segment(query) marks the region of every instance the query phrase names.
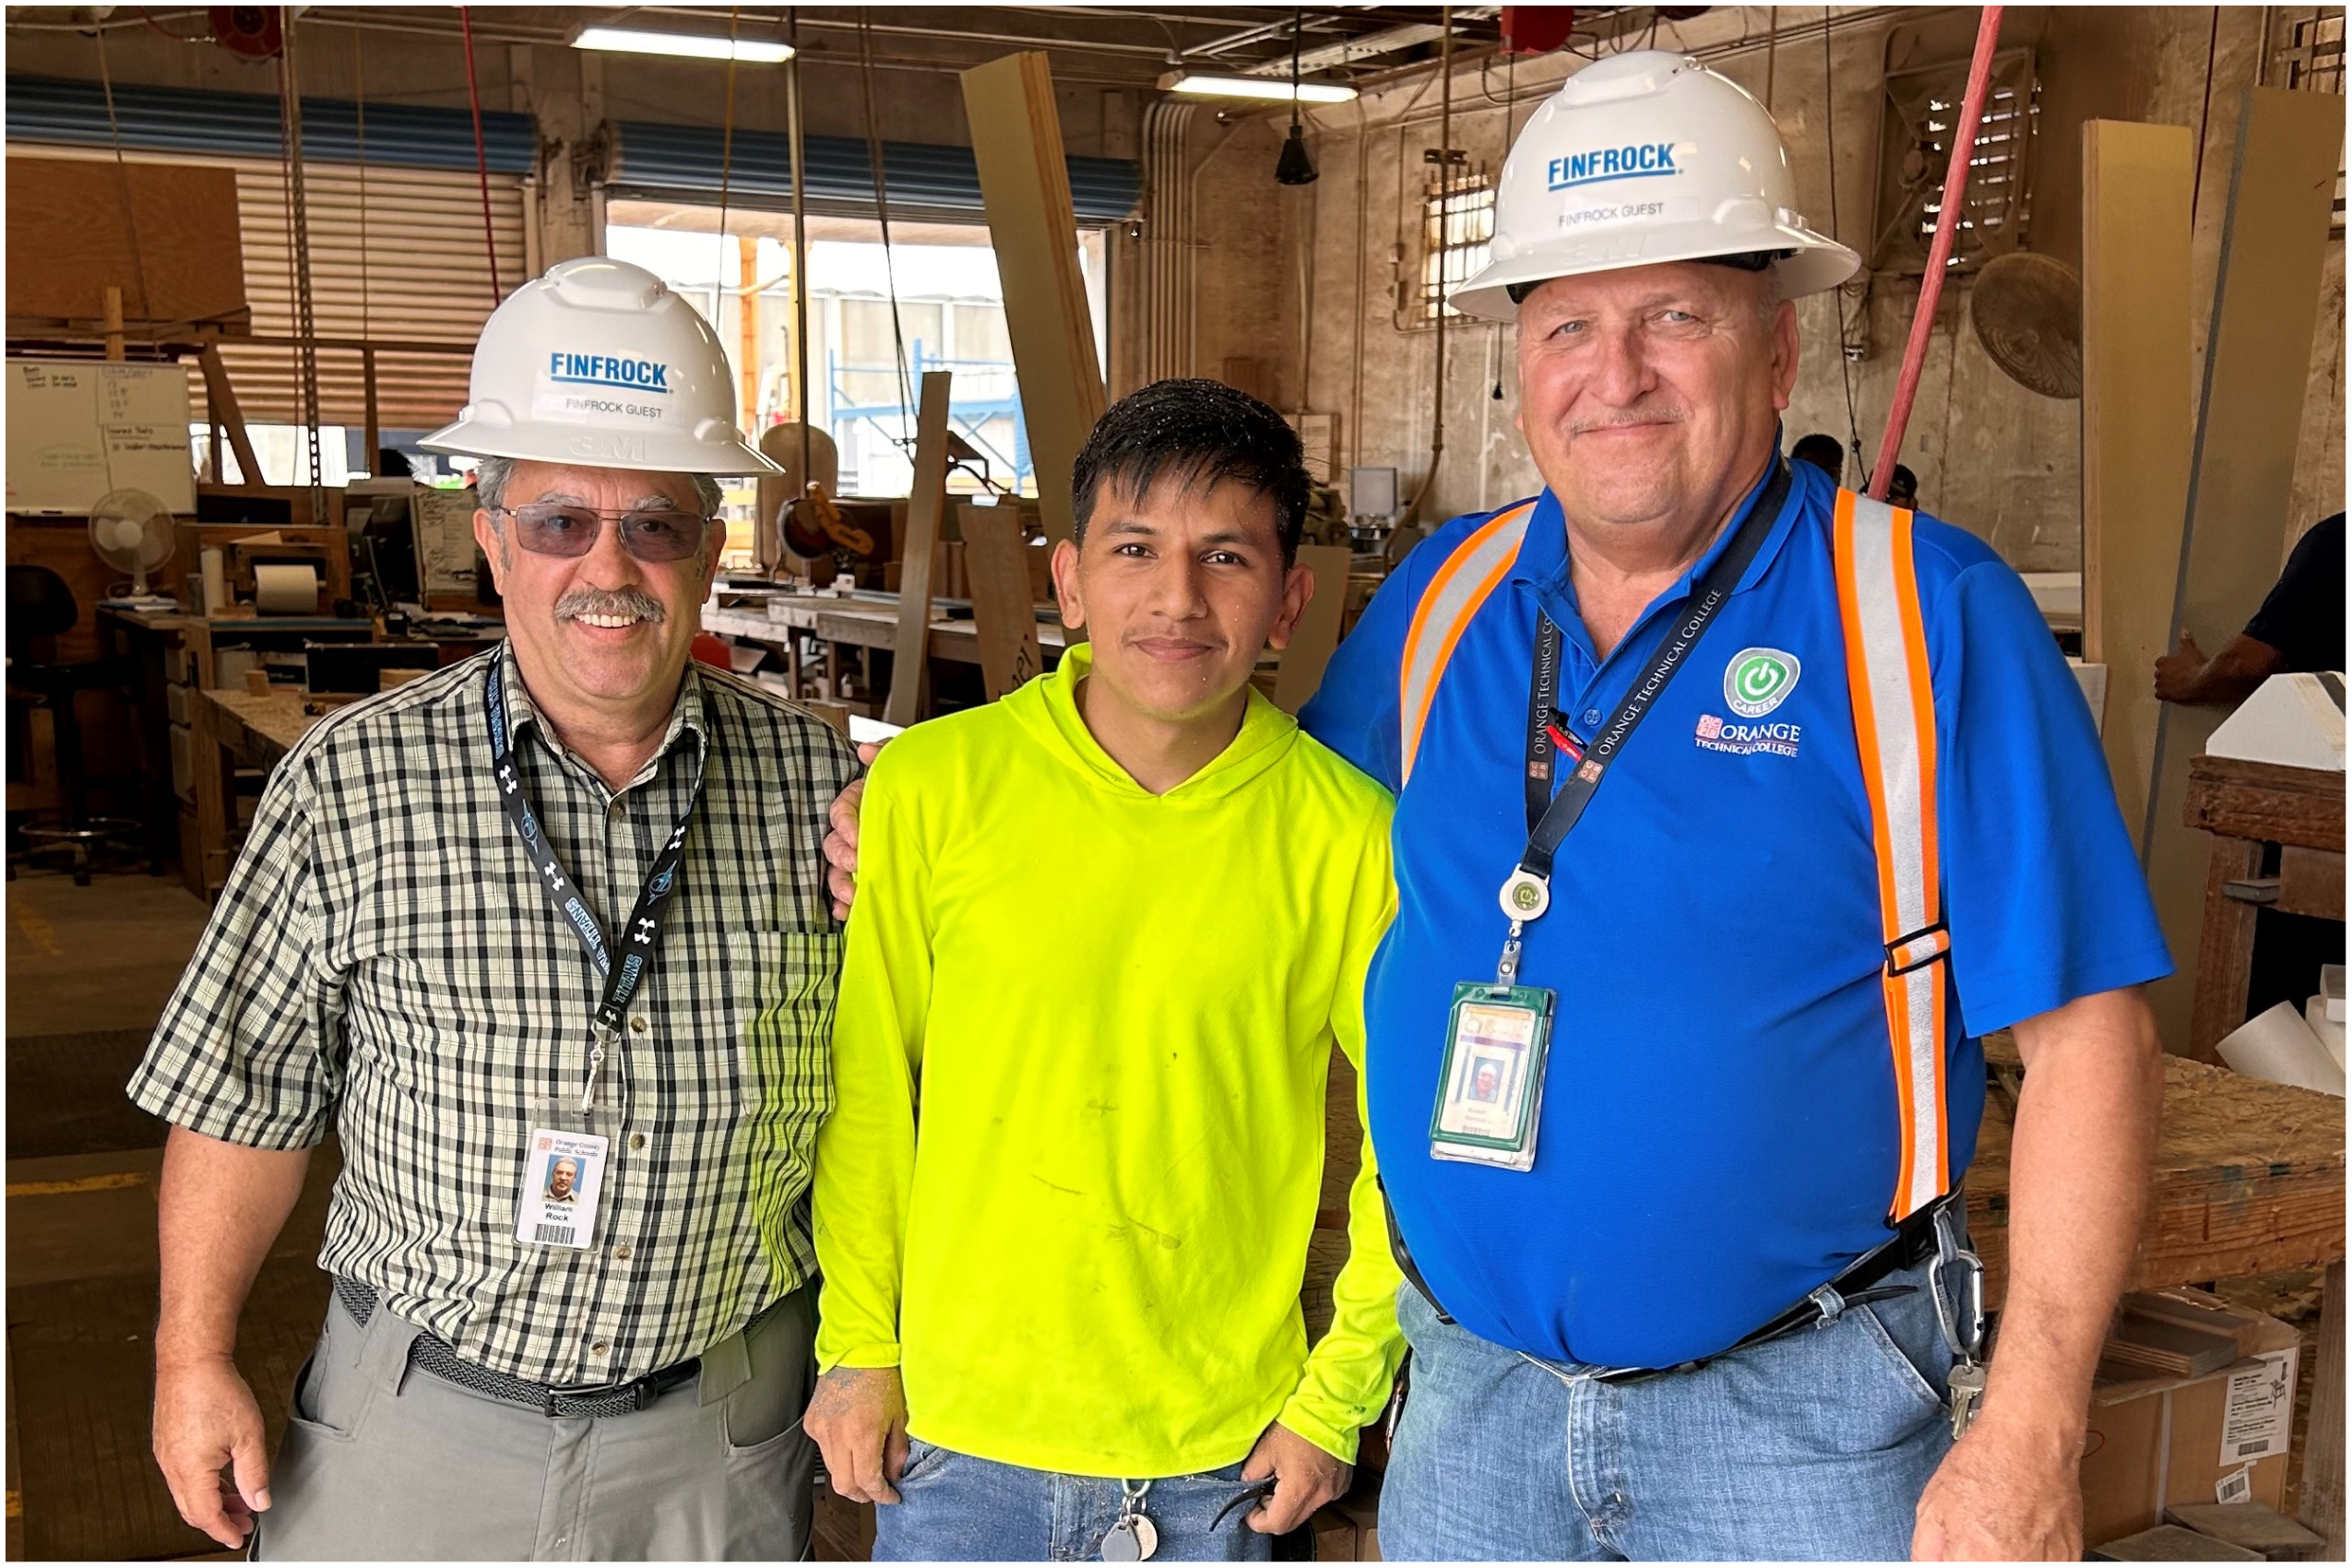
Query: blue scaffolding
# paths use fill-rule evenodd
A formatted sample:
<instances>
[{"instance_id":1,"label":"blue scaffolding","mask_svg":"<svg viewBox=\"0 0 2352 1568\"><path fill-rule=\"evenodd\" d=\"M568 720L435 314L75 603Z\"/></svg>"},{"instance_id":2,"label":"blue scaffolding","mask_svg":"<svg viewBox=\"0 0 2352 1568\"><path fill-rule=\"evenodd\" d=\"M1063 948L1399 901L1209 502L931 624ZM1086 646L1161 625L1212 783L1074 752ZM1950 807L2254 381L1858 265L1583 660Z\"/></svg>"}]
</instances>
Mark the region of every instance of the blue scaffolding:
<instances>
[{"instance_id":1,"label":"blue scaffolding","mask_svg":"<svg viewBox=\"0 0 2352 1568\"><path fill-rule=\"evenodd\" d=\"M1010 469L1009 488L1018 492L1033 478L1033 463L1016 382L1014 392L996 398L956 396L951 387L949 416L951 428L956 429L989 461L991 481L1005 484L1002 470ZM910 440L915 410L894 398L883 403L860 403L848 397L843 376L852 374L897 376L894 365L843 365L837 350L827 350L826 427L839 436L843 422L865 421L895 445ZM927 371L948 370L960 377L1000 372L1006 383L1013 383L1013 362L928 357L921 339L912 344L910 384L917 386ZM1010 417L1014 434L1014 449L1009 455L982 434L989 421Z\"/></svg>"}]
</instances>

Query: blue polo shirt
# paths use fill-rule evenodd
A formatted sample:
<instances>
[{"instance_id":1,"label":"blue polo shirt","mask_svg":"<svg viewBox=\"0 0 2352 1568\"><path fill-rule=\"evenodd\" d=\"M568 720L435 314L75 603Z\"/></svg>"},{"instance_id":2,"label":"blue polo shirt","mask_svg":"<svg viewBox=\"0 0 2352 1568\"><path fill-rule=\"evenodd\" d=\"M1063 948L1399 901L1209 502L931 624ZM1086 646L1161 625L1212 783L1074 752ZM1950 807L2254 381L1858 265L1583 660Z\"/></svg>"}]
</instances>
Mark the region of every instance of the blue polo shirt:
<instances>
[{"instance_id":1,"label":"blue polo shirt","mask_svg":"<svg viewBox=\"0 0 2352 1568\"><path fill-rule=\"evenodd\" d=\"M1671 615L1734 529L1652 605L1608 659L1597 659L1577 608L1558 501L1538 497L1516 564L1464 631L1432 703L1409 784L1400 788L1398 670L1407 629L1432 573L1489 514L1454 520L1407 557L1335 656L1303 727L1399 794L1393 832L1400 909L1368 977L1366 1078L1374 1146L1402 1237L1441 1305L1479 1336L1548 1360L1658 1367L1725 1349L1885 1240L1899 1164L1895 1075L1882 997L1883 935L1871 822L1851 713L1832 553L1833 482L1799 463L1769 535L1691 659L1655 704L1556 858L1550 910L1526 929L1522 981L1558 992L1536 1163L1529 1173L1431 1158L1429 1139L1453 986L1492 978L1507 926L1496 897L1526 841L1523 751L1538 606L1564 633L1560 709L1588 742L1656 654ZM1914 538L1937 721L1941 862L1952 943L1947 1123L1955 1179L1973 1151L1985 1084L1978 1036L2089 994L2162 978L2171 966L2085 702L2025 587L1987 545L1962 529L1920 517ZM1776 708L1749 725L1726 700L1728 668L1754 649L1779 651L1798 674Z\"/></svg>"}]
</instances>

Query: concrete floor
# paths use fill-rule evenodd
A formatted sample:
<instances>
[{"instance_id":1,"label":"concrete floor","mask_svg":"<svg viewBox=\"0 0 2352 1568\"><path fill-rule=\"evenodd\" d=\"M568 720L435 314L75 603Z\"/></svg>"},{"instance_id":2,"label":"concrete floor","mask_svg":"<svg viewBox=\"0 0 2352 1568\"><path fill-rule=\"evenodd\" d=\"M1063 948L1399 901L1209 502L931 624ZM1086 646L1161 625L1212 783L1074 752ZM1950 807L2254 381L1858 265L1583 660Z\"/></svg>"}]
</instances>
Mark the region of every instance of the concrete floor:
<instances>
[{"instance_id":1,"label":"concrete floor","mask_svg":"<svg viewBox=\"0 0 2352 1568\"><path fill-rule=\"evenodd\" d=\"M6 1548L9 1558L204 1558L220 1549L177 1521L148 1453L149 1337L156 1297L155 1194L164 1130L122 1099L122 1084L199 939L209 910L175 879L107 873L80 889L65 874L22 869L6 888L6 1037L8 1045ZM336 1160L314 1160L309 1189L258 1280L241 1333L240 1360L275 1431L292 1377L316 1329L327 1284L313 1261Z\"/></svg>"}]
</instances>

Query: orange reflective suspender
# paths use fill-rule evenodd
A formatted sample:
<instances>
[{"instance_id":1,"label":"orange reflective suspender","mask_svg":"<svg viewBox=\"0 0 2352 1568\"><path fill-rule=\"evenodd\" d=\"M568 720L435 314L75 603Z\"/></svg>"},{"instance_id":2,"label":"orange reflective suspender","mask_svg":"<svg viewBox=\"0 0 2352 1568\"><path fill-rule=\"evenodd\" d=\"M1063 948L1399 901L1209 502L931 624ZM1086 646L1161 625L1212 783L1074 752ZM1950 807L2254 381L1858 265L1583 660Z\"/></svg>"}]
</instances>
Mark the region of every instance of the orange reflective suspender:
<instances>
[{"instance_id":1,"label":"orange reflective suspender","mask_svg":"<svg viewBox=\"0 0 2352 1568\"><path fill-rule=\"evenodd\" d=\"M1881 982L1892 1051L1900 1139L1899 1165L1888 1218L1897 1223L1944 1194L1950 1182L1945 1109L1946 970L1951 939L1943 919L1938 849L1935 715L1912 546L1914 515L1841 489L1834 513L1834 555L1850 695L1864 783L1871 806L1885 953Z\"/></svg>"},{"instance_id":2,"label":"orange reflective suspender","mask_svg":"<svg viewBox=\"0 0 2352 1568\"><path fill-rule=\"evenodd\" d=\"M1437 687L1464 631L1515 563L1535 505L1532 500L1499 513L1463 540L1439 567L1422 595L1408 630L1400 663L1400 785L1408 780Z\"/></svg>"},{"instance_id":3,"label":"orange reflective suspender","mask_svg":"<svg viewBox=\"0 0 2352 1568\"><path fill-rule=\"evenodd\" d=\"M1901 1157L1888 1218L1897 1223L1944 1194L1949 1184L1948 1136L1945 1123L1946 961L1951 942L1942 915L1937 835L1936 736L1931 684L1912 549L1913 515L1841 489L1836 498L1833 531L1836 585L1858 746L1871 814L1885 953L1882 984L1893 1060ZM1400 780L1408 780L1439 683L1466 628L1515 564L1534 503L1500 513L1464 540L1433 575L1408 629L1400 667Z\"/></svg>"}]
</instances>

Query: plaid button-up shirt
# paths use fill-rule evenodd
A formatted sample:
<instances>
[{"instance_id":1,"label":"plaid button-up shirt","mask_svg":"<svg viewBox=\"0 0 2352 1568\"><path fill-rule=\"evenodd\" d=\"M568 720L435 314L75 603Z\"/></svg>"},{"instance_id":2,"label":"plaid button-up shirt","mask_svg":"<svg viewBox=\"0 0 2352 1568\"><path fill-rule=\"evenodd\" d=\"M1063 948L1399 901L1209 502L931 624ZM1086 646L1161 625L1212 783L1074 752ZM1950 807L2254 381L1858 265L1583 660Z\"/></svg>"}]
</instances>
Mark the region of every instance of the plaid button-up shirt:
<instances>
[{"instance_id":1,"label":"plaid button-up shirt","mask_svg":"<svg viewBox=\"0 0 2352 1568\"><path fill-rule=\"evenodd\" d=\"M501 647L324 719L279 765L199 947L129 1088L135 1102L172 1123L237 1145L291 1150L339 1133L344 1162L327 1218L321 1266L363 1282L473 1363L539 1383L578 1385L622 1380L697 1355L814 1274L806 1204L815 1134L831 1103L828 1044L840 943L822 880L826 803L857 771L853 752L828 726L742 680L690 666L668 733L653 759L617 794L560 743L533 709L510 650ZM610 1143L592 1245L585 1251L519 1243L514 1236L529 1134L581 1099L601 981L579 936L543 897L490 774L485 676L489 659L503 659L510 737L529 799L562 863L613 938L686 804L702 747L709 748L705 784L653 963L599 1076Z\"/></svg>"}]
</instances>

